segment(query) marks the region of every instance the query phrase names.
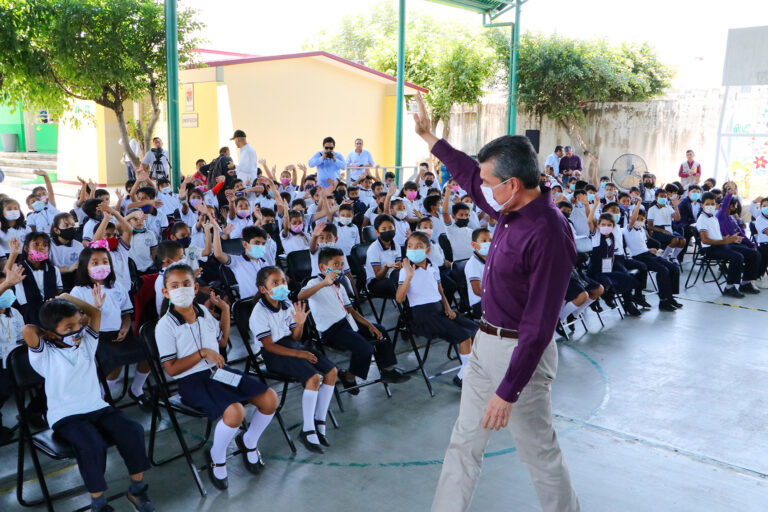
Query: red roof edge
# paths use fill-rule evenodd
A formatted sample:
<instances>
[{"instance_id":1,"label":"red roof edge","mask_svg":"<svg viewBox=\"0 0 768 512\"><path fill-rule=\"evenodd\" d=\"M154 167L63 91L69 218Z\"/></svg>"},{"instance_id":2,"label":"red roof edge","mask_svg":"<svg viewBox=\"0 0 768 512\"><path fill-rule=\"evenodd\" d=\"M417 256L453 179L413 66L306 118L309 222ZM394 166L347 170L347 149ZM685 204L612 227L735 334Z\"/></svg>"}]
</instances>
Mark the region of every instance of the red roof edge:
<instances>
[{"instance_id":1,"label":"red roof edge","mask_svg":"<svg viewBox=\"0 0 768 512\"><path fill-rule=\"evenodd\" d=\"M228 56L248 58L253 57L258 57L258 55L252 54L235 52L216 50L200 48L195 48L190 51L200 53L206 53L216 55Z\"/></svg>"},{"instance_id":2,"label":"red roof edge","mask_svg":"<svg viewBox=\"0 0 768 512\"><path fill-rule=\"evenodd\" d=\"M204 63L205 66L212 67L224 66L249 63L304 58L319 56L325 57L386 79L396 83L396 77L354 62L324 51L311 51L298 53L259 57L257 56L229 60L211 61ZM429 93L428 89L405 81L405 85L424 93ZM191 69L203 67L202 65L191 65Z\"/></svg>"}]
</instances>

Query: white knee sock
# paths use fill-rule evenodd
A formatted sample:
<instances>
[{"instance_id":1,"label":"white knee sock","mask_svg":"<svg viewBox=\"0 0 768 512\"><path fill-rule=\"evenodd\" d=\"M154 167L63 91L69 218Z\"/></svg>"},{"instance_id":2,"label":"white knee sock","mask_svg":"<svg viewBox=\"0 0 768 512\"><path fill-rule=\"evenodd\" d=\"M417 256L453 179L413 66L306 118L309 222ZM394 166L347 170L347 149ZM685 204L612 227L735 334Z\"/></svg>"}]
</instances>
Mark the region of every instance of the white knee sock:
<instances>
[{"instance_id":1,"label":"white knee sock","mask_svg":"<svg viewBox=\"0 0 768 512\"><path fill-rule=\"evenodd\" d=\"M560 314L560 321L565 322L568 316L578 309L580 307L571 302L567 302L562 306Z\"/></svg>"},{"instance_id":2,"label":"white knee sock","mask_svg":"<svg viewBox=\"0 0 768 512\"><path fill-rule=\"evenodd\" d=\"M121 390L120 383L120 379L119 377L113 380L107 380L107 385L110 393L113 399L117 398Z\"/></svg>"},{"instance_id":3,"label":"white knee sock","mask_svg":"<svg viewBox=\"0 0 768 512\"><path fill-rule=\"evenodd\" d=\"M587 301L583 304L575 309L572 314L573 314L574 318L576 318L588 307L593 303L595 302L595 300L588 297Z\"/></svg>"},{"instance_id":4,"label":"white knee sock","mask_svg":"<svg viewBox=\"0 0 768 512\"><path fill-rule=\"evenodd\" d=\"M672 254L673 250L674 249L668 246L664 249L664 250L662 254L662 258L667 258Z\"/></svg>"},{"instance_id":5,"label":"white knee sock","mask_svg":"<svg viewBox=\"0 0 768 512\"><path fill-rule=\"evenodd\" d=\"M149 372L145 373L140 371L137 369L134 376L131 386L131 393L136 396L141 396L143 392L143 386L147 379Z\"/></svg>"},{"instance_id":6,"label":"white knee sock","mask_svg":"<svg viewBox=\"0 0 768 512\"><path fill-rule=\"evenodd\" d=\"M274 416L274 413L268 415L262 414L257 408L252 415L250 425L243 437L244 444L248 449L257 447L258 442L260 437ZM255 452L248 453L248 458L250 462L254 463L258 461L258 457Z\"/></svg>"},{"instance_id":7,"label":"white knee sock","mask_svg":"<svg viewBox=\"0 0 768 512\"><path fill-rule=\"evenodd\" d=\"M226 462L227 448L239 430L237 427L229 427L221 419L217 424L214 431L214 440L210 452L213 462L219 464ZM227 476L226 467L215 467L213 471L215 476L220 479Z\"/></svg>"},{"instance_id":8,"label":"white knee sock","mask_svg":"<svg viewBox=\"0 0 768 512\"><path fill-rule=\"evenodd\" d=\"M314 390L305 389L303 393L302 400L303 430L305 432L315 430L314 423L314 415L318 398L318 391ZM319 440L315 434L308 436L309 440L314 443L319 443Z\"/></svg>"},{"instance_id":9,"label":"white knee sock","mask_svg":"<svg viewBox=\"0 0 768 512\"><path fill-rule=\"evenodd\" d=\"M677 258L677 257L683 249L678 247L673 250L672 255L673 258Z\"/></svg>"},{"instance_id":10,"label":"white knee sock","mask_svg":"<svg viewBox=\"0 0 768 512\"><path fill-rule=\"evenodd\" d=\"M314 415L314 419L320 421L325 421L328 412L329 406L334 394L335 386L324 384L319 389ZM320 434L325 435L326 431L325 425L317 425L316 429Z\"/></svg>"},{"instance_id":11,"label":"white knee sock","mask_svg":"<svg viewBox=\"0 0 768 512\"><path fill-rule=\"evenodd\" d=\"M459 356L461 363L461 367L458 373L458 377L463 380L463 378L466 366L470 355L468 354L461 354L460 352Z\"/></svg>"}]
</instances>

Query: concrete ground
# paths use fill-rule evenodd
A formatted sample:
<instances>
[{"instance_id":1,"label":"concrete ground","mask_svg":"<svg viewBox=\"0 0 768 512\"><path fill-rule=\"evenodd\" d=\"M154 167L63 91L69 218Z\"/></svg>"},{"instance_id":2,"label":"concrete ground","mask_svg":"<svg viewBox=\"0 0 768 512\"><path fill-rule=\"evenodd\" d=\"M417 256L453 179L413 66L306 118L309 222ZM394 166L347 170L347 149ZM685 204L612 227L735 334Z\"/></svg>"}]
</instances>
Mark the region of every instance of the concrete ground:
<instances>
[{"instance_id":1,"label":"concrete ground","mask_svg":"<svg viewBox=\"0 0 768 512\"><path fill-rule=\"evenodd\" d=\"M616 312L604 312L605 328L601 329L594 313L588 312L589 334L579 326L572 341L558 343L560 363L553 389L555 424L583 511L765 512L768 508L768 439L765 434L768 377L768 290L756 297L723 300L713 285L701 284L682 294L684 309L675 313L646 312L641 318L620 320ZM244 471L239 454L228 461L230 489L219 493L210 483L204 470L200 473L209 496L200 498L184 459L150 470L145 477L158 511L238 511L267 507L271 511L323 510L352 511L428 511L457 409L460 392L451 385L452 373L433 380L436 396L431 399L418 373L407 383L391 387L393 396L388 400L381 386L367 387L356 397L344 395L345 413L332 404L341 425L328 433L332 446L325 455L309 454L299 443L297 455L292 456L275 421L268 429L259 446L268 466L257 478ZM493 434L471 511L539 511L538 502L526 468L520 463L509 435L503 432ZM15 499L16 445L0 447L0 511L22 510ZM53 491L80 485L77 469L71 462L43 461ZM128 482L119 456L113 449L109 455L107 478L113 491L123 490ZM300 422L300 389L291 389L284 413L288 425ZM441 341L430 355L428 365L431 372L450 367ZM160 433L160 454L178 450L178 443L171 430ZM85 494L56 503L56 510L71 510L89 503ZM39 493L29 462L25 474L25 491L34 496ZM183 422L192 440L203 426L197 421ZM148 426L148 418L132 406L126 412ZM125 499L113 503L117 511L131 510ZM413 366L413 357L403 353L400 366ZM16 414L11 404L5 404L6 422ZM198 466L205 464L201 450L193 455ZM331 354L343 364L344 355Z\"/></svg>"}]
</instances>

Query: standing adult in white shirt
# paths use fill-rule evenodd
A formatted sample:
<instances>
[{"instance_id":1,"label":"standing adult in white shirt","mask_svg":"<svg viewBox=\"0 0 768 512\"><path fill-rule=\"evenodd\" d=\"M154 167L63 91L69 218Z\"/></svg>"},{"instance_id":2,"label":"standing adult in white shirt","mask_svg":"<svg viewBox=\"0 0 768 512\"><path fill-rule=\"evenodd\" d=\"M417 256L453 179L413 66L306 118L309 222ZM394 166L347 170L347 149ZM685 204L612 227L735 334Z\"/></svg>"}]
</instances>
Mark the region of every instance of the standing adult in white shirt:
<instances>
[{"instance_id":1,"label":"standing adult in white shirt","mask_svg":"<svg viewBox=\"0 0 768 512\"><path fill-rule=\"evenodd\" d=\"M559 166L560 160L564 153L562 145L557 145L553 153L547 157L545 164L545 168L548 174L550 170L554 173L552 175L556 177L559 176Z\"/></svg>"},{"instance_id":2,"label":"standing adult in white shirt","mask_svg":"<svg viewBox=\"0 0 768 512\"><path fill-rule=\"evenodd\" d=\"M149 173L150 177L155 180L162 178L168 178L170 169L169 152L163 148L163 143L159 136L152 139L153 147L150 151L145 154L141 164L141 168Z\"/></svg>"},{"instance_id":3,"label":"standing adult in white shirt","mask_svg":"<svg viewBox=\"0 0 768 512\"><path fill-rule=\"evenodd\" d=\"M366 168L374 167L374 161L371 154L368 150L363 149L363 139L357 138L355 141L355 149L347 156L347 174L348 182L351 183L358 180L365 171Z\"/></svg>"},{"instance_id":4,"label":"standing adult in white shirt","mask_svg":"<svg viewBox=\"0 0 768 512\"><path fill-rule=\"evenodd\" d=\"M134 179L136 178L134 165L128 153L124 152L123 155L123 160L125 164L127 173L128 179ZM132 152L139 158L141 158L141 151L139 143L136 139L132 137L129 142L129 146ZM117 143L122 146L124 142L120 138Z\"/></svg>"},{"instance_id":5,"label":"standing adult in white shirt","mask_svg":"<svg viewBox=\"0 0 768 512\"><path fill-rule=\"evenodd\" d=\"M236 146L239 150L239 162L235 168L237 177L242 180L246 187L252 186L255 182L258 176L258 158L255 150L246 140L246 135L244 131L239 129L234 132L233 137L229 140L234 140Z\"/></svg>"}]
</instances>

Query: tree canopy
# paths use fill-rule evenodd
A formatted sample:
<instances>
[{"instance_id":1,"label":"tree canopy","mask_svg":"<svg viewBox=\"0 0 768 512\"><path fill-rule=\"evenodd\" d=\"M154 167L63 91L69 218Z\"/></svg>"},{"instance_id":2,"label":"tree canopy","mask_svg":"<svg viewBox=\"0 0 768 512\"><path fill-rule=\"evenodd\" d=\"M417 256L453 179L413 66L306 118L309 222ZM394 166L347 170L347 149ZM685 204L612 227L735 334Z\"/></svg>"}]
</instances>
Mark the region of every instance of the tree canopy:
<instances>
[{"instance_id":1,"label":"tree canopy","mask_svg":"<svg viewBox=\"0 0 768 512\"><path fill-rule=\"evenodd\" d=\"M65 112L74 99L90 100L115 112L121 129L125 151L138 165L138 159L128 145L129 138L124 113L124 102L129 99L139 100L148 96L151 106L151 114L144 133L146 139L150 138L160 113L159 102L166 90L164 6L161 0L0 0L0 101L9 104L21 101L26 107L44 107L54 112ZM190 35L201 27L191 9L179 9L178 16L179 60L182 65L191 59L189 51L197 45L197 40Z\"/></svg>"},{"instance_id":2,"label":"tree canopy","mask_svg":"<svg viewBox=\"0 0 768 512\"><path fill-rule=\"evenodd\" d=\"M443 135L447 137L451 106L457 103L477 103L483 95L484 88L495 69L493 51L482 39L477 25L459 27L441 23L428 16L409 11L406 16L407 23L406 30L405 79L431 90L426 100L430 108L433 126L442 120L444 128ZM392 75L397 74L397 14L391 2L384 2L375 5L369 14L351 14L343 17L339 31L330 34L324 32L304 45L309 49L321 49Z\"/></svg>"}]
</instances>

